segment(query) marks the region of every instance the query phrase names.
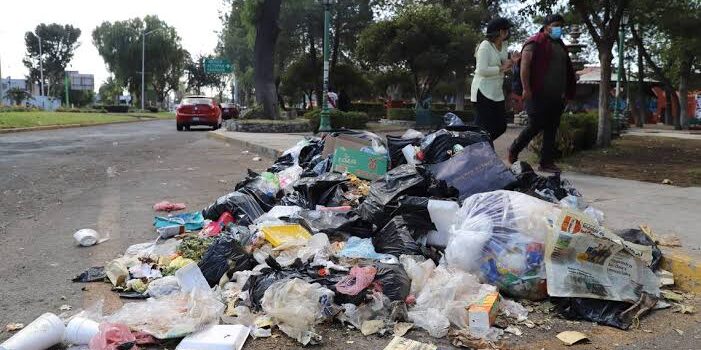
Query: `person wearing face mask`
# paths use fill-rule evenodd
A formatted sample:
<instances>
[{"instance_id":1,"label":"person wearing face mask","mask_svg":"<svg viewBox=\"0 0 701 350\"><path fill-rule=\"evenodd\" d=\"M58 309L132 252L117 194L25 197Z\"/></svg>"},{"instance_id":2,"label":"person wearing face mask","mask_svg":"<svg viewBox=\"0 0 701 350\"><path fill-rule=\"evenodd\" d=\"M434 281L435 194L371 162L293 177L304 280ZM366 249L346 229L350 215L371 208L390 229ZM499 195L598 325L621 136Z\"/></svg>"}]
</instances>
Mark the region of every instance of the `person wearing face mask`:
<instances>
[{"instance_id":1,"label":"person wearing face mask","mask_svg":"<svg viewBox=\"0 0 701 350\"><path fill-rule=\"evenodd\" d=\"M471 86L471 100L476 106L476 116L475 123L489 133L492 140L496 139L505 132L507 126L505 108L505 100L503 89L504 73L510 70L513 62L508 56L506 41L510 35L511 22L504 18L497 18L490 21L487 26L486 35L487 39L481 42L476 52L476 67Z\"/></svg>"},{"instance_id":2,"label":"person wearing face mask","mask_svg":"<svg viewBox=\"0 0 701 350\"><path fill-rule=\"evenodd\" d=\"M576 86L576 78L573 66L565 46L562 40L564 19L560 14L551 14L546 17L540 32L528 39L524 45L522 51L520 67L520 77L523 90L522 95L528 117L528 125L513 142L509 149L508 159L510 163L516 162L519 154L530 142L536 135L542 132L543 136L539 170L546 172L559 173L560 169L555 165L554 160L556 148L555 139L561 116L565 106L565 101L574 97Z\"/></svg>"}]
</instances>

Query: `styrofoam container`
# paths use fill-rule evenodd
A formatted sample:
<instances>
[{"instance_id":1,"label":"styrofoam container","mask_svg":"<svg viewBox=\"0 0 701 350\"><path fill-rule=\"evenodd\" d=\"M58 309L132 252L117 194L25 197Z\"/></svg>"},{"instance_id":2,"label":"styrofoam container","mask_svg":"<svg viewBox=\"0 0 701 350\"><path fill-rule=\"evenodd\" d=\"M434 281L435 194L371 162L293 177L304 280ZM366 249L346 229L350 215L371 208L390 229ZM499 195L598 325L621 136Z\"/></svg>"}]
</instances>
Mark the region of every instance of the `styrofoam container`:
<instances>
[{"instance_id":1,"label":"styrofoam container","mask_svg":"<svg viewBox=\"0 0 701 350\"><path fill-rule=\"evenodd\" d=\"M75 232L73 236L76 241L82 246L91 246L97 244L100 238L98 232L92 229L82 229Z\"/></svg>"},{"instance_id":2,"label":"styrofoam container","mask_svg":"<svg viewBox=\"0 0 701 350\"><path fill-rule=\"evenodd\" d=\"M85 345L89 344L90 339L99 332L99 324L92 320L80 317L75 317L67 324L64 336L64 342L75 345Z\"/></svg>"},{"instance_id":3,"label":"styrofoam container","mask_svg":"<svg viewBox=\"0 0 701 350\"><path fill-rule=\"evenodd\" d=\"M36 319L5 342L0 345L0 350L37 350L46 349L62 342L65 329L64 323L59 317L52 313L45 313Z\"/></svg>"},{"instance_id":4,"label":"styrofoam container","mask_svg":"<svg viewBox=\"0 0 701 350\"><path fill-rule=\"evenodd\" d=\"M182 340L176 348L176 350L241 350L251 330L247 327L242 325L216 325L196 333L189 335Z\"/></svg>"}]
</instances>

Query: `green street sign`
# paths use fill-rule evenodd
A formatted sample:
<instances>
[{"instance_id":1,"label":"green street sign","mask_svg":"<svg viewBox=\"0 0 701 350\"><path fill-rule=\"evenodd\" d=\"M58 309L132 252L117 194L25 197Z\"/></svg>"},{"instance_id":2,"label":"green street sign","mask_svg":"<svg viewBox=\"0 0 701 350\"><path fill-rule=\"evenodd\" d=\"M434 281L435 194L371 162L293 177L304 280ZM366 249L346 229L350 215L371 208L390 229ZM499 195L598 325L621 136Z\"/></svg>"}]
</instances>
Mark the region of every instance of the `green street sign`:
<instances>
[{"instance_id":1,"label":"green street sign","mask_svg":"<svg viewBox=\"0 0 701 350\"><path fill-rule=\"evenodd\" d=\"M228 60L224 59L204 59L204 67L205 73L231 73L233 70L232 64Z\"/></svg>"}]
</instances>

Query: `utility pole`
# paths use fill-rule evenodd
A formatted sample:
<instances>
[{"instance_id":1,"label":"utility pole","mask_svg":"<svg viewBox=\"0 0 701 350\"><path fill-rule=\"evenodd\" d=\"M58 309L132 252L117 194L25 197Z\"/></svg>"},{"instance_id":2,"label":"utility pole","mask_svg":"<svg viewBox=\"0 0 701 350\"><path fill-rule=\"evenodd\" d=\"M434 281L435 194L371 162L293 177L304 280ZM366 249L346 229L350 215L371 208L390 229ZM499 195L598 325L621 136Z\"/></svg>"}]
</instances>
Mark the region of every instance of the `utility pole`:
<instances>
[{"instance_id":1,"label":"utility pole","mask_svg":"<svg viewBox=\"0 0 701 350\"><path fill-rule=\"evenodd\" d=\"M624 57L623 58L624 52L625 28L626 24L627 26L628 18L627 14L624 14L621 20L621 23L619 27L618 56L617 79L616 83L615 104L615 115L614 120L616 124L612 131L615 130L615 134L620 134L621 128L621 121L623 117L620 110L621 109L620 102L621 77L623 73Z\"/></svg>"},{"instance_id":2,"label":"utility pole","mask_svg":"<svg viewBox=\"0 0 701 350\"><path fill-rule=\"evenodd\" d=\"M141 77L141 110L143 111L145 107L144 105L145 91L145 40L146 36L151 34L156 31L157 31L163 28L158 28L147 32L142 30L142 54Z\"/></svg>"},{"instance_id":3,"label":"utility pole","mask_svg":"<svg viewBox=\"0 0 701 350\"><path fill-rule=\"evenodd\" d=\"M323 62L323 85L322 108L320 116L320 121L319 132L327 132L331 131L330 114L328 103L329 79L329 43L330 39L329 35L330 25L330 11L331 5L337 3L337 0L321 0L324 7L324 25Z\"/></svg>"},{"instance_id":4,"label":"utility pole","mask_svg":"<svg viewBox=\"0 0 701 350\"><path fill-rule=\"evenodd\" d=\"M43 80L44 82L43 73L43 63L42 54L43 56L42 49L42 41L41 37L37 35L39 46L39 55L40 75L40 96L44 97L44 87ZM42 100L42 107L43 105L43 98Z\"/></svg>"}]
</instances>

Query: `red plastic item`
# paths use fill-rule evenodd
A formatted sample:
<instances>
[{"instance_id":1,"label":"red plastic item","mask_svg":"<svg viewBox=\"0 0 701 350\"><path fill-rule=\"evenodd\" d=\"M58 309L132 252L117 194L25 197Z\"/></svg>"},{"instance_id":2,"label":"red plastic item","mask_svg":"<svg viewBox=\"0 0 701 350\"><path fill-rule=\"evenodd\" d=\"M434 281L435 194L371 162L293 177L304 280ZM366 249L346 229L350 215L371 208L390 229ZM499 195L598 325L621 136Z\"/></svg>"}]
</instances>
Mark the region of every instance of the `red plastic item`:
<instances>
[{"instance_id":1,"label":"red plastic item","mask_svg":"<svg viewBox=\"0 0 701 350\"><path fill-rule=\"evenodd\" d=\"M167 201L162 201L155 204L154 203L153 209L156 211L162 211L169 212L178 210L182 210L186 209L186 205L183 203L174 203Z\"/></svg>"},{"instance_id":2,"label":"red plastic item","mask_svg":"<svg viewBox=\"0 0 701 350\"><path fill-rule=\"evenodd\" d=\"M230 223L234 223L235 221L234 217L228 212L224 212L217 221L214 221L208 224L200 233L200 237L214 237L219 236L222 230L226 225Z\"/></svg>"},{"instance_id":3,"label":"red plastic item","mask_svg":"<svg viewBox=\"0 0 701 350\"><path fill-rule=\"evenodd\" d=\"M421 150L416 153L416 158L421 161L423 161L425 158L425 153Z\"/></svg>"},{"instance_id":4,"label":"red plastic item","mask_svg":"<svg viewBox=\"0 0 701 350\"><path fill-rule=\"evenodd\" d=\"M136 337L131 332L128 326L121 324L101 323L99 326L99 332L90 340L89 345L90 350L116 350L124 344L131 343L135 344L129 349L134 350L140 349L136 345Z\"/></svg>"}]
</instances>

